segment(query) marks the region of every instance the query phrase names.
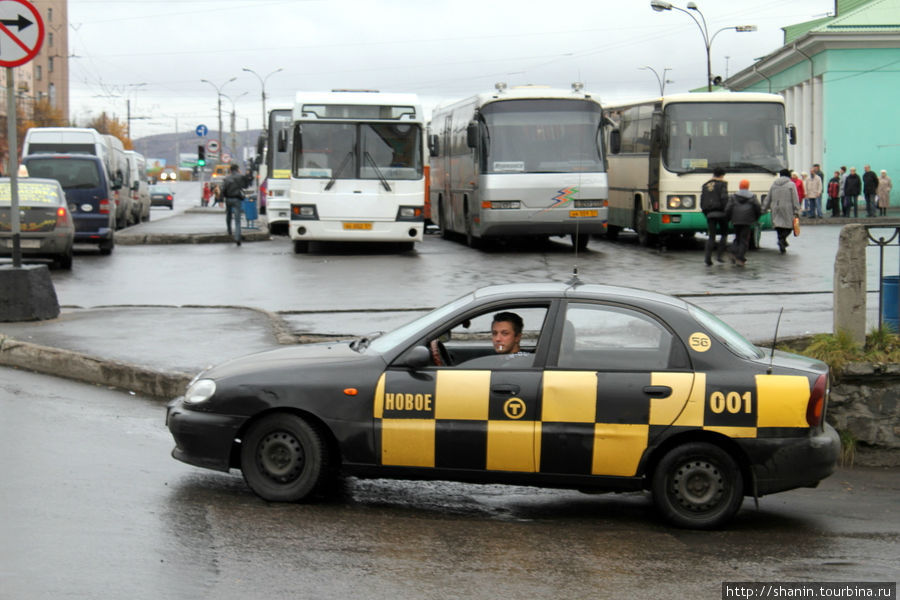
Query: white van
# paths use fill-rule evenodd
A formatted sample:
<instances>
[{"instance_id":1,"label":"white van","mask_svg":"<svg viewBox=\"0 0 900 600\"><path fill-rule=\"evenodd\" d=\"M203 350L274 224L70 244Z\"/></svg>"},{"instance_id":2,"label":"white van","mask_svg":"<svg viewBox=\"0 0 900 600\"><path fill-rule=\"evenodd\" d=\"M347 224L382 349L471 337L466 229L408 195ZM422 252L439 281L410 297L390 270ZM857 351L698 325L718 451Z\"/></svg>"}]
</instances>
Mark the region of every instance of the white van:
<instances>
[{"instance_id":1,"label":"white van","mask_svg":"<svg viewBox=\"0 0 900 600\"><path fill-rule=\"evenodd\" d=\"M125 156L129 166L128 170L130 175L127 182L131 195L133 204L132 209L133 221L137 223L150 220L150 203L149 183L146 168L146 160L143 155L132 150L125 150Z\"/></svg>"}]
</instances>

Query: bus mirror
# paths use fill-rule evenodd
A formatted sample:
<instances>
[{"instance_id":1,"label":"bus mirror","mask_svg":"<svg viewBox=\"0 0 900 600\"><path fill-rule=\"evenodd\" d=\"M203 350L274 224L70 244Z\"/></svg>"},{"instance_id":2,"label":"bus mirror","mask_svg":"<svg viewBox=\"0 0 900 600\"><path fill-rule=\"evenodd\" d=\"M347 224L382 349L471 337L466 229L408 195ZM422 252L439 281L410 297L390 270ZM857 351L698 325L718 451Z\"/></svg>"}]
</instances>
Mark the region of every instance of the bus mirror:
<instances>
[{"instance_id":1,"label":"bus mirror","mask_svg":"<svg viewBox=\"0 0 900 600\"><path fill-rule=\"evenodd\" d=\"M796 145L797 137L797 131L795 125L791 124L786 127L787 133L789 137L789 143L792 145Z\"/></svg>"},{"instance_id":2,"label":"bus mirror","mask_svg":"<svg viewBox=\"0 0 900 600\"><path fill-rule=\"evenodd\" d=\"M466 142L468 147L474 149L478 147L479 130L478 121L472 121L467 125L466 136Z\"/></svg>"},{"instance_id":3,"label":"bus mirror","mask_svg":"<svg viewBox=\"0 0 900 600\"><path fill-rule=\"evenodd\" d=\"M257 142L256 149L256 153L258 156L263 154L265 148L266 138L266 134L264 130L259 136Z\"/></svg>"},{"instance_id":4,"label":"bus mirror","mask_svg":"<svg viewBox=\"0 0 900 600\"><path fill-rule=\"evenodd\" d=\"M621 133L619 129L614 129L610 131L609 144L609 150L611 154L619 154L621 150Z\"/></svg>"},{"instance_id":5,"label":"bus mirror","mask_svg":"<svg viewBox=\"0 0 900 600\"><path fill-rule=\"evenodd\" d=\"M429 153L431 157L439 156L440 150L440 144L438 135L434 134L430 134L428 137L428 143Z\"/></svg>"},{"instance_id":6,"label":"bus mirror","mask_svg":"<svg viewBox=\"0 0 900 600\"><path fill-rule=\"evenodd\" d=\"M287 152L287 132L285 129L281 129L278 134L277 146L278 152Z\"/></svg>"}]
</instances>

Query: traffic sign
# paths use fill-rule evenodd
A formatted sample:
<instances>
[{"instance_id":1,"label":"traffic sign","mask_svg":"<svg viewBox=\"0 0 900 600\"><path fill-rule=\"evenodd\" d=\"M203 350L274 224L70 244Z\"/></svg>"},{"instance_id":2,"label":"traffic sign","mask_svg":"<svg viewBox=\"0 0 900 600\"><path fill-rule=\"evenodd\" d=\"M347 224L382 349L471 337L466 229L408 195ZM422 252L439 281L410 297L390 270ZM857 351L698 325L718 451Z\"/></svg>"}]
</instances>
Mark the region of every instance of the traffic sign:
<instances>
[{"instance_id":1,"label":"traffic sign","mask_svg":"<svg viewBox=\"0 0 900 600\"><path fill-rule=\"evenodd\" d=\"M203 137L207 135L208 133L208 129L206 125L202 124L201 124L196 127L196 135L199 137Z\"/></svg>"},{"instance_id":2,"label":"traffic sign","mask_svg":"<svg viewBox=\"0 0 900 600\"><path fill-rule=\"evenodd\" d=\"M221 158L221 162L227 164L231 162L232 158L230 154L231 153L223 152Z\"/></svg>"},{"instance_id":3,"label":"traffic sign","mask_svg":"<svg viewBox=\"0 0 900 600\"><path fill-rule=\"evenodd\" d=\"M214 139L207 141L207 151L211 154L217 154L219 150L219 141Z\"/></svg>"},{"instance_id":4,"label":"traffic sign","mask_svg":"<svg viewBox=\"0 0 900 600\"><path fill-rule=\"evenodd\" d=\"M0 67L15 67L28 62L34 58L40 50L44 37L44 23L39 13L35 7L25 0L0 0Z\"/></svg>"}]
</instances>

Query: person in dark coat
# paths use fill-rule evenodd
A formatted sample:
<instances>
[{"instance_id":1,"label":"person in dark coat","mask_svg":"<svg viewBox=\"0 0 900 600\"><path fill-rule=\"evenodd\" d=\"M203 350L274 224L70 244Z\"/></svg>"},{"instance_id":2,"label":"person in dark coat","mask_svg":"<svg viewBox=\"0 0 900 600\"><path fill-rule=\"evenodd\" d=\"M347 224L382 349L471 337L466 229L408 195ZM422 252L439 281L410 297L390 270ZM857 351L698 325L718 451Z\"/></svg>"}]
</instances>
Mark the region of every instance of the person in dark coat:
<instances>
[{"instance_id":1,"label":"person in dark coat","mask_svg":"<svg viewBox=\"0 0 900 600\"><path fill-rule=\"evenodd\" d=\"M746 254L753 225L758 221L762 213L761 205L755 194L749 191L750 183L745 179L740 181L738 192L730 196L726 209L726 217L733 224L735 235L730 252L733 261L739 266L744 266L746 262Z\"/></svg>"},{"instance_id":2,"label":"person in dark coat","mask_svg":"<svg viewBox=\"0 0 900 600\"><path fill-rule=\"evenodd\" d=\"M710 267L712 263L711 257L713 248L717 249L717 260L724 263L723 254L726 248L728 232L728 221L725 215L725 210L728 200L727 182L724 180L725 172L720 166L713 170L713 177L703 185L700 198L700 207L707 221L707 238L705 246L705 264ZM721 236L717 245L717 235Z\"/></svg>"},{"instance_id":3,"label":"person in dark coat","mask_svg":"<svg viewBox=\"0 0 900 600\"><path fill-rule=\"evenodd\" d=\"M878 177L868 164L864 166L864 173L862 177L863 187L863 192L865 197L866 207L866 213L867 217L876 217L876 195L879 182Z\"/></svg>"},{"instance_id":4,"label":"person in dark coat","mask_svg":"<svg viewBox=\"0 0 900 600\"><path fill-rule=\"evenodd\" d=\"M858 197L862 191L862 183L860 178L856 171L856 167L851 167L850 172L845 181L844 186L844 217L849 217L851 207L854 218L858 218Z\"/></svg>"}]
</instances>

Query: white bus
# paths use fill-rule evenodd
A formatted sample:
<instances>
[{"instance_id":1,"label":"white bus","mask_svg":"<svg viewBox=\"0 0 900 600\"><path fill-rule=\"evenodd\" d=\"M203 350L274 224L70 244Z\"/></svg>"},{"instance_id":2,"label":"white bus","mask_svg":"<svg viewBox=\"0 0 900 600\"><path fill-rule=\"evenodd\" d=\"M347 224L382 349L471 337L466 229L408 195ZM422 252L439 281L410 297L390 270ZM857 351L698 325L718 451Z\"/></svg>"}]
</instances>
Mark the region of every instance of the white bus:
<instances>
[{"instance_id":1,"label":"white bus","mask_svg":"<svg viewBox=\"0 0 900 600\"><path fill-rule=\"evenodd\" d=\"M751 191L763 202L779 170L787 167L787 145L795 143L796 132L793 126L786 126L784 100L779 94L715 92L676 94L633 103L605 107L605 115L618 127L610 131L609 154L610 183L608 237L615 240L622 229L634 229L642 245L665 244L672 237L692 237L697 232L707 232L707 222L699 207L700 190L717 166L724 168L730 192L737 191L740 180L748 179ZM771 228L771 215L765 214L751 239L751 247L758 247L760 229Z\"/></svg>"},{"instance_id":2,"label":"white bus","mask_svg":"<svg viewBox=\"0 0 900 600\"><path fill-rule=\"evenodd\" d=\"M424 221L423 112L415 94L392 94L362 91L333 91L318 93L298 92L293 114L289 234L296 253L307 252L309 241L400 242L408 249L423 239ZM279 149L286 148L288 136L283 130L279 138Z\"/></svg>"},{"instance_id":3,"label":"white bus","mask_svg":"<svg viewBox=\"0 0 900 600\"><path fill-rule=\"evenodd\" d=\"M268 129L262 142L264 159L259 172L261 190L264 191L265 210L270 234L287 234L290 221L291 142L292 109L271 109L268 118ZM283 130L287 135L287 144L282 146L278 144L278 138Z\"/></svg>"},{"instance_id":4,"label":"white bus","mask_svg":"<svg viewBox=\"0 0 900 600\"><path fill-rule=\"evenodd\" d=\"M576 83L569 91L536 86L508 88L498 83L495 92L482 94L435 108L431 120L431 133L429 137L432 218L439 224L443 235L462 234L470 246L477 246L482 239L532 235L537 236L571 235L573 242L583 249L592 234L603 234L606 226L608 185L602 135L602 110L599 100Z\"/></svg>"}]
</instances>

